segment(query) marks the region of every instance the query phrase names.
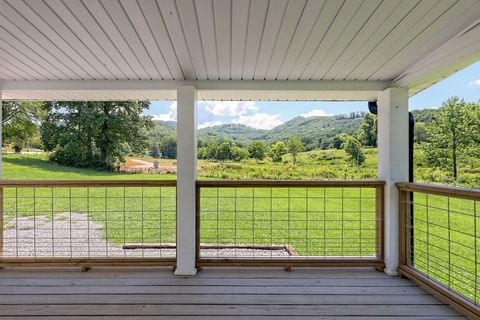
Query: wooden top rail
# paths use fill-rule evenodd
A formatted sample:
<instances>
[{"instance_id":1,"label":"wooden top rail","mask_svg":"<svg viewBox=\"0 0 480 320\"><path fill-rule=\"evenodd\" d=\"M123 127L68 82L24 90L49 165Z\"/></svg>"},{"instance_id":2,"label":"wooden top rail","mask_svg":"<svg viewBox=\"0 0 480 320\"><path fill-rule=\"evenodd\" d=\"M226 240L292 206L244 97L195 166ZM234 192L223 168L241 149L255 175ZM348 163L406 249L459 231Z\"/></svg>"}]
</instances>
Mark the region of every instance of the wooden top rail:
<instances>
[{"instance_id":1,"label":"wooden top rail","mask_svg":"<svg viewBox=\"0 0 480 320\"><path fill-rule=\"evenodd\" d=\"M368 188L383 187L385 183L384 181L319 181L315 180L311 181L301 180L202 180L196 182L196 186L205 188L228 187L242 188L265 187L279 187L294 188L317 187L340 188Z\"/></svg>"},{"instance_id":2,"label":"wooden top rail","mask_svg":"<svg viewBox=\"0 0 480 320\"><path fill-rule=\"evenodd\" d=\"M460 198L469 200L480 201L480 189L476 189L464 188L448 186L442 186L429 184L413 183L404 182L395 183L400 191L415 192L437 195L451 197Z\"/></svg>"},{"instance_id":3,"label":"wooden top rail","mask_svg":"<svg viewBox=\"0 0 480 320\"><path fill-rule=\"evenodd\" d=\"M178 181L174 180L0 180L0 188L14 187L12 188L21 187L175 187Z\"/></svg>"}]
</instances>

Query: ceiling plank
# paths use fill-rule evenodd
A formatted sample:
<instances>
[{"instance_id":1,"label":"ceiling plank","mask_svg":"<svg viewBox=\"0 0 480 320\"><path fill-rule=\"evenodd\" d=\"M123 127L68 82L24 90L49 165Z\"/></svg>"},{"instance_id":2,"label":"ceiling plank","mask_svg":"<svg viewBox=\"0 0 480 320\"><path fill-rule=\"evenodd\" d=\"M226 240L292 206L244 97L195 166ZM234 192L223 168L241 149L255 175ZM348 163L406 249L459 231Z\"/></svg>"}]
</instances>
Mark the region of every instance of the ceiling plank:
<instances>
[{"instance_id":1,"label":"ceiling plank","mask_svg":"<svg viewBox=\"0 0 480 320\"><path fill-rule=\"evenodd\" d=\"M62 2L74 17L70 22L72 29L76 31L78 35L82 34L81 28L83 28L86 34L82 37L91 50L95 52L95 45L91 44L92 40L100 49L99 51L104 53L97 53L102 62L107 63L107 67L112 70L117 69L122 73L120 74L114 73L118 79L139 79L138 75L127 62L125 58L107 35L99 24L81 1L69 1L65 2ZM76 27L72 22L75 18L80 26ZM52 6L58 9L60 7L53 3Z\"/></svg>"},{"instance_id":2,"label":"ceiling plank","mask_svg":"<svg viewBox=\"0 0 480 320\"><path fill-rule=\"evenodd\" d=\"M367 37L357 51L353 51L352 53L345 62L334 75L334 80L340 80L347 79L350 72L359 65L360 65L365 58L369 55L372 50L378 46L382 41L405 17L410 12L420 3L420 0L403 0L399 1L399 5L396 9L393 14L384 19L384 23Z\"/></svg>"},{"instance_id":3,"label":"ceiling plank","mask_svg":"<svg viewBox=\"0 0 480 320\"><path fill-rule=\"evenodd\" d=\"M273 5L270 9L269 8L266 20L264 33L263 40L261 43L257 64L254 75L254 79L261 80L265 80L266 74L270 59L271 59L276 42L280 34L278 31L279 30L285 16L285 12L287 7L288 0L277 0L274 7Z\"/></svg>"},{"instance_id":4,"label":"ceiling plank","mask_svg":"<svg viewBox=\"0 0 480 320\"><path fill-rule=\"evenodd\" d=\"M125 29L124 35L130 39L133 38L139 40L133 41L132 45L134 48L137 44L141 50L140 59L146 58L144 64L146 68L151 68L152 72L148 72L151 76L155 67L156 73L153 77L164 79L173 79L173 77L156 40L153 35L149 25L137 1L125 0L121 0L121 4L124 10L123 10L128 16L128 21L122 13L123 20L125 24Z\"/></svg>"},{"instance_id":5,"label":"ceiling plank","mask_svg":"<svg viewBox=\"0 0 480 320\"><path fill-rule=\"evenodd\" d=\"M306 6L306 0L289 0L284 18L282 22L272 55L267 68L265 79L270 80L275 80L277 76L286 55L299 22Z\"/></svg>"},{"instance_id":6,"label":"ceiling plank","mask_svg":"<svg viewBox=\"0 0 480 320\"><path fill-rule=\"evenodd\" d=\"M480 1L474 0L466 0L456 3L430 25L423 30L415 39L409 43L390 59L388 60L368 78L379 79L392 78L398 76L404 70L431 52L431 48L437 48L466 28L474 19L478 18L478 12L480 12ZM444 28L447 24L448 28Z\"/></svg>"},{"instance_id":7,"label":"ceiling plank","mask_svg":"<svg viewBox=\"0 0 480 320\"><path fill-rule=\"evenodd\" d=\"M164 58L168 66L173 79L177 80L181 80L185 79L183 71L168 33L166 27L163 17L162 17L158 6L156 0L143 0L139 2L142 11L152 32L156 42L161 51Z\"/></svg>"},{"instance_id":8,"label":"ceiling plank","mask_svg":"<svg viewBox=\"0 0 480 320\"><path fill-rule=\"evenodd\" d=\"M421 1L414 11L412 11L384 38L378 46L374 48L362 62L357 67L352 70L348 76L349 79L368 79L370 75L369 70L375 70L377 66L381 66L383 62L389 59L401 48L413 38L416 34L433 21L441 14L451 6L452 0L438 1Z\"/></svg>"},{"instance_id":9,"label":"ceiling plank","mask_svg":"<svg viewBox=\"0 0 480 320\"><path fill-rule=\"evenodd\" d=\"M299 78L302 79L312 79L319 80L314 77L314 73L321 65L326 53L330 51L337 41L340 34L342 34L348 24L359 9L363 2L364 1L352 0L345 0L344 4L334 19L325 36L316 50L308 64L306 66Z\"/></svg>"},{"instance_id":10,"label":"ceiling plank","mask_svg":"<svg viewBox=\"0 0 480 320\"><path fill-rule=\"evenodd\" d=\"M321 78L324 79L334 79L337 71L349 61L362 46L373 34L377 33L379 29L385 22L389 20L392 14L401 3L400 1L394 0L383 0L379 7L372 15L365 24L348 45L338 56L336 60L329 66L329 68Z\"/></svg>"},{"instance_id":11,"label":"ceiling plank","mask_svg":"<svg viewBox=\"0 0 480 320\"><path fill-rule=\"evenodd\" d=\"M186 79L197 79L197 75L192 62L191 56L186 41L184 33L175 2L172 0L162 0L157 2L164 21L170 38L183 71L183 73Z\"/></svg>"},{"instance_id":12,"label":"ceiling plank","mask_svg":"<svg viewBox=\"0 0 480 320\"><path fill-rule=\"evenodd\" d=\"M215 21L213 11L213 0L197 0L195 2L202 45L202 51L201 53L205 60L207 77L205 79L214 80L219 80L219 75L218 67L217 48L215 26Z\"/></svg>"},{"instance_id":13,"label":"ceiling plank","mask_svg":"<svg viewBox=\"0 0 480 320\"><path fill-rule=\"evenodd\" d=\"M291 80L298 80L304 70L323 40L331 25L343 5L343 1L327 1L320 14L312 30L298 56L293 66L289 72L288 79Z\"/></svg>"},{"instance_id":14,"label":"ceiling plank","mask_svg":"<svg viewBox=\"0 0 480 320\"><path fill-rule=\"evenodd\" d=\"M202 45L202 41L200 36L198 20L195 5L193 0L179 0L176 2L180 20L189 52L194 53L190 55L196 75L196 78L205 79L207 75Z\"/></svg>"},{"instance_id":15,"label":"ceiling plank","mask_svg":"<svg viewBox=\"0 0 480 320\"><path fill-rule=\"evenodd\" d=\"M10 46L10 45L0 38L0 57L4 57L8 64L12 64L12 65L23 69L29 73L31 78L32 77L38 80L47 80L50 78L54 77L54 75L43 68L29 59L21 52Z\"/></svg>"},{"instance_id":16,"label":"ceiling plank","mask_svg":"<svg viewBox=\"0 0 480 320\"><path fill-rule=\"evenodd\" d=\"M336 60L344 51L362 29L368 21L377 10L382 1L383 0L369 0L364 2L349 21L342 33L338 35L338 38L318 66L313 75L313 79L324 79L325 74Z\"/></svg>"},{"instance_id":17,"label":"ceiling plank","mask_svg":"<svg viewBox=\"0 0 480 320\"><path fill-rule=\"evenodd\" d=\"M84 79L103 79L102 75L72 46L54 29L56 25L55 22L60 22L55 17L47 6L32 9L27 2L14 2L14 9L9 5L4 4L2 0L0 10L9 15L12 20L11 21L19 27L28 32L29 36L33 38L37 41L54 55L64 62L71 70ZM48 24L53 22L53 27ZM37 5L42 3L37 2Z\"/></svg>"},{"instance_id":18,"label":"ceiling plank","mask_svg":"<svg viewBox=\"0 0 480 320\"><path fill-rule=\"evenodd\" d=\"M250 10L251 0L247 0L243 1L232 1L232 41L231 64L231 73L230 78L238 80L242 78L246 44L248 24L249 10Z\"/></svg>"},{"instance_id":19,"label":"ceiling plank","mask_svg":"<svg viewBox=\"0 0 480 320\"><path fill-rule=\"evenodd\" d=\"M106 79L115 77L111 71L106 66L106 61L101 61L97 51L94 55L91 48L84 43L72 30L65 22L62 18L65 19L70 17L69 21L76 22L75 17L71 17L71 15L62 2L50 3L52 6L47 5L44 1L33 1L28 3L31 9L44 21L48 24L49 28L44 27L49 32L53 32L59 37L58 46L61 47L70 48L70 50L65 52L69 54L72 52L76 53L70 56L74 59L81 59L87 63L89 68L94 70L101 79ZM52 10L52 7L61 12L58 14Z\"/></svg>"},{"instance_id":20,"label":"ceiling plank","mask_svg":"<svg viewBox=\"0 0 480 320\"><path fill-rule=\"evenodd\" d=\"M251 4L249 13L247 35L243 68L242 79L248 80L252 80L254 77L255 70L257 63L259 51L265 28L266 19L270 4L270 0L254 0Z\"/></svg>"},{"instance_id":21,"label":"ceiling plank","mask_svg":"<svg viewBox=\"0 0 480 320\"><path fill-rule=\"evenodd\" d=\"M290 73L297 59L309 36L311 36L313 30L321 15L321 12L325 5L325 1L308 1L302 15L288 48L287 52L283 59L282 63L275 78L279 80L283 80L288 79Z\"/></svg>"},{"instance_id":22,"label":"ceiling plank","mask_svg":"<svg viewBox=\"0 0 480 320\"><path fill-rule=\"evenodd\" d=\"M150 77L136 55L132 50L126 39L123 36L110 16L113 13L108 13L99 0L84 0L83 2L90 13L101 28L103 30L96 34L92 34L97 40L97 42L101 43L103 37L106 36L109 38L108 42L111 42L121 54L124 61L135 74L135 79L149 79ZM77 1L68 2L69 6ZM78 5L81 2L77 2Z\"/></svg>"},{"instance_id":23,"label":"ceiling plank","mask_svg":"<svg viewBox=\"0 0 480 320\"><path fill-rule=\"evenodd\" d=\"M125 41L130 50L131 50L145 72L148 79L161 79L162 77L159 71L152 61L152 58L147 51L146 46L142 41L138 33L135 29L120 2L116 0L114 1L103 1L102 3L109 16L123 38L124 39L129 39ZM133 17L131 18L135 19L134 15L139 13L138 10L132 12ZM152 46L155 44L150 43L146 45ZM130 9L134 9L133 5Z\"/></svg>"},{"instance_id":24,"label":"ceiling plank","mask_svg":"<svg viewBox=\"0 0 480 320\"><path fill-rule=\"evenodd\" d=\"M231 0L214 0L214 10L215 32L218 56L218 62L219 80L226 80L230 79L231 69L231 44L232 8Z\"/></svg>"},{"instance_id":25,"label":"ceiling plank","mask_svg":"<svg viewBox=\"0 0 480 320\"><path fill-rule=\"evenodd\" d=\"M99 63L103 65L114 78L118 79L125 78L125 74L104 50L104 44L99 45L82 24L77 16L60 0L46 0L45 2L56 14L63 22L78 38L89 51L98 59ZM76 14L80 14L77 11Z\"/></svg>"}]
</instances>

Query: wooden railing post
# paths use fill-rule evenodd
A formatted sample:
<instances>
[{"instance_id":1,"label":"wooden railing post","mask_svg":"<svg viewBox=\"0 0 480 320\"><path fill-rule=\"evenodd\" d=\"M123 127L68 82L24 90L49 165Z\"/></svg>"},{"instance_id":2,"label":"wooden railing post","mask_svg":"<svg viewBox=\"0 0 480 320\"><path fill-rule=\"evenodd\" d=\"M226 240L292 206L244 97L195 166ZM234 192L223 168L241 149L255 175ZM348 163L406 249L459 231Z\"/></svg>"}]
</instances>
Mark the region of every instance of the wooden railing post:
<instances>
[{"instance_id":1,"label":"wooden railing post","mask_svg":"<svg viewBox=\"0 0 480 320\"><path fill-rule=\"evenodd\" d=\"M407 246L406 241L406 236L407 226L406 222L407 214L407 192L400 190L399 193L399 247L400 245L399 252L399 266L406 265Z\"/></svg>"},{"instance_id":2,"label":"wooden railing post","mask_svg":"<svg viewBox=\"0 0 480 320\"><path fill-rule=\"evenodd\" d=\"M383 261L384 259L384 201L384 185L380 186L377 186L375 190L376 194L376 255L379 260Z\"/></svg>"},{"instance_id":3,"label":"wooden railing post","mask_svg":"<svg viewBox=\"0 0 480 320\"><path fill-rule=\"evenodd\" d=\"M196 266L200 258L200 252L201 248L200 239L200 226L201 218L200 214L201 203L200 199L201 195L201 190L200 186L196 185L196 189L195 210L195 237L196 241L195 246L196 244L195 253L195 262ZM199 267L197 266L197 270L199 270Z\"/></svg>"}]
</instances>

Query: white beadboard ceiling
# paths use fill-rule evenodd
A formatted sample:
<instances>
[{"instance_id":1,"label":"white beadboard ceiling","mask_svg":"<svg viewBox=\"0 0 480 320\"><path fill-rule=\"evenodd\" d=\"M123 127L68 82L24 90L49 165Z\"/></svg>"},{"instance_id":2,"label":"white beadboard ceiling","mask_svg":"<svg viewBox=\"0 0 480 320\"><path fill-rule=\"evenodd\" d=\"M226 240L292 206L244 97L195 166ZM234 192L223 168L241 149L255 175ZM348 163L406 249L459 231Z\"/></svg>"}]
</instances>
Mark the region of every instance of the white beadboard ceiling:
<instances>
[{"instance_id":1,"label":"white beadboard ceiling","mask_svg":"<svg viewBox=\"0 0 480 320\"><path fill-rule=\"evenodd\" d=\"M393 85L409 86L410 94L414 94L480 58L480 0L0 0L0 88L4 99L175 99L174 84L203 82L198 94L201 99L340 100L375 99L377 89ZM303 82L341 82L345 80L365 84L364 89L338 90L334 86L328 90L291 88L283 83ZM114 83L119 80L136 82L163 81L169 84L161 89L128 88L116 89ZM233 86L222 87L217 83L246 81L250 87L236 90ZM96 90L95 83L109 81L110 87ZM78 87L66 89L60 84L74 80ZM59 86L42 85L53 80ZM276 91L273 83L282 83Z\"/></svg>"}]
</instances>

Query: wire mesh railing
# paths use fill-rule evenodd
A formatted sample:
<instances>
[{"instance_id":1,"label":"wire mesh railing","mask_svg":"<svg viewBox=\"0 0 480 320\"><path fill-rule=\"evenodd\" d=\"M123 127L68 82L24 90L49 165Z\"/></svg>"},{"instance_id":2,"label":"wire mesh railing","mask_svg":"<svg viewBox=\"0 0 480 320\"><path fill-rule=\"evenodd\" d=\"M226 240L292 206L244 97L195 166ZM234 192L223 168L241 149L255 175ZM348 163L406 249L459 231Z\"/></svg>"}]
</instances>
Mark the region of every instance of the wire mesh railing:
<instances>
[{"instance_id":1,"label":"wire mesh railing","mask_svg":"<svg viewBox=\"0 0 480 320\"><path fill-rule=\"evenodd\" d=\"M2 181L0 187L3 218L2 263L13 263L25 261L73 261L117 261L121 263L129 260L152 259L174 262L175 258L176 218L176 181Z\"/></svg>"},{"instance_id":2,"label":"wire mesh railing","mask_svg":"<svg viewBox=\"0 0 480 320\"><path fill-rule=\"evenodd\" d=\"M478 274L480 263L478 257L480 246L480 190L466 189L409 183L397 183L400 193L400 265L400 272L409 277L416 278L438 289L441 294L453 298L455 303L471 307L480 315L480 280Z\"/></svg>"},{"instance_id":3,"label":"wire mesh railing","mask_svg":"<svg viewBox=\"0 0 480 320\"><path fill-rule=\"evenodd\" d=\"M213 265L217 263L262 265L282 264L287 266L292 265L371 265L381 267L383 263L383 182L376 181L197 181L197 259L199 265Z\"/></svg>"}]
</instances>

